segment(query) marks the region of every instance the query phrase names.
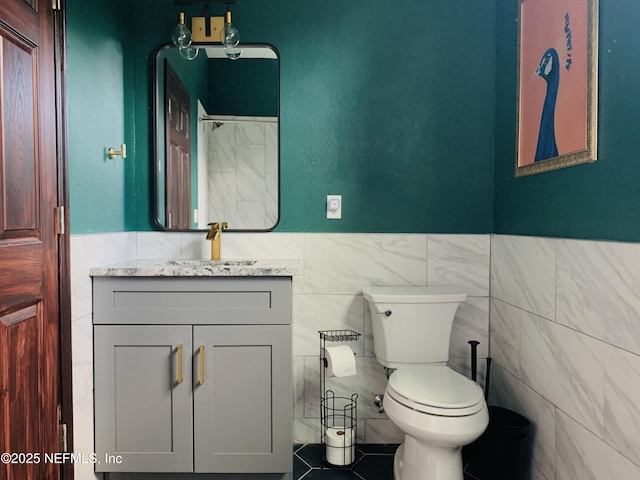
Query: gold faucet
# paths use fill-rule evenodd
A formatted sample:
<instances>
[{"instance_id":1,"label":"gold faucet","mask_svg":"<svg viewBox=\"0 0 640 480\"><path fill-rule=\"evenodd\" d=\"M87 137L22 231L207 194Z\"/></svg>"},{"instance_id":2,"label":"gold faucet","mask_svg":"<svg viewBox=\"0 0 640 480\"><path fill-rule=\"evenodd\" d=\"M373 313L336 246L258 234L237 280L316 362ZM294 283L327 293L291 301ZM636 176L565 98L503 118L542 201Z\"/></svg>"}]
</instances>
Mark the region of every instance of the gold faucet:
<instances>
[{"instance_id":1,"label":"gold faucet","mask_svg":"<svg viewBox=\"0 0 640 480\"><path fill-rule=\"evenodd\" d=\"M207 234L206 239L211 241L211 260L221 260L221 236L222 232L228 228L228 222L215 222L207 224L210 226L210 230Z\"/></svg>"}]
</instances>

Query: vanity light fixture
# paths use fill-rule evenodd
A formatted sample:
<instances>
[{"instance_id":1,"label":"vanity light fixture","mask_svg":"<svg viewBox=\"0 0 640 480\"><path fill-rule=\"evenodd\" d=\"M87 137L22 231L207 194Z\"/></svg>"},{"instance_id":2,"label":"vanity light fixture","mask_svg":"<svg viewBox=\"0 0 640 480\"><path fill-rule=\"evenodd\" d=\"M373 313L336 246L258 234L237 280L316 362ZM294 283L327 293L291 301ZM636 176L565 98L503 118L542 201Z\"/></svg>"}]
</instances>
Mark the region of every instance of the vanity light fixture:
<instances>
[{"instance_id":1,"label":"vanity light fixture","mask_svg":"<svg viewBox=\"0 0 640 480\"><path fill-rule=\"evenodd\" d=\"M224 47L224 52L229 59L238 59L241 55L243 50L239 47L240 37L239 32L232 22L232 14L228 5L235 4L235 0L174 0L174 4L180 6L181 10L178 17L178 23L173 31L172 38L173 43L179 50L180 55L187 60L193 60L199 54L199 48L192 41L201 42L220 41ZM204 17L192 17L192 32L185 26L185 13L181 6L187 6L201 4L204 10ZM225 17L212 17L209 13L209 3L219 3L227 5Z\"/></svg>"}]
</instances>

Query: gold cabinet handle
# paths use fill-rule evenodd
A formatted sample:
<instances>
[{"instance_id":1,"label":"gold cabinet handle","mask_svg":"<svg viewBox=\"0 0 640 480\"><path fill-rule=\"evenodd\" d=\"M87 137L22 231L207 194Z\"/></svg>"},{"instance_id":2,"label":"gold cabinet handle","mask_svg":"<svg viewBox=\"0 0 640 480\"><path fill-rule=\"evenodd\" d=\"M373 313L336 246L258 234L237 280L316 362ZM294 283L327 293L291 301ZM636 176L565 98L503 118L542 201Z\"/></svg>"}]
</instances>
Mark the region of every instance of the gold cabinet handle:
<instances>
[{"instance_id":1,"label":"gold cabinet handle","mask_svg":"<svg viewBox=\"0 0 640 480\"><path fill-rule=\"evenodd\" d=\"M205 381L204 373L205 361L204 356L204 352L205 348L203 344L199 348L199 378L198 383L199 385L203 385Z\"/></svg>"},{"instance_id":2,"label":"gold cabinet handle","mask_svg":"<svg viewBox=\"0 0 640 480\"><path fill-rule=\"evenodd\" d=\"M183 381L183 346L184 345L180 344L177 347L177 384L181 384Z\"/></svg>"}]
</instances>

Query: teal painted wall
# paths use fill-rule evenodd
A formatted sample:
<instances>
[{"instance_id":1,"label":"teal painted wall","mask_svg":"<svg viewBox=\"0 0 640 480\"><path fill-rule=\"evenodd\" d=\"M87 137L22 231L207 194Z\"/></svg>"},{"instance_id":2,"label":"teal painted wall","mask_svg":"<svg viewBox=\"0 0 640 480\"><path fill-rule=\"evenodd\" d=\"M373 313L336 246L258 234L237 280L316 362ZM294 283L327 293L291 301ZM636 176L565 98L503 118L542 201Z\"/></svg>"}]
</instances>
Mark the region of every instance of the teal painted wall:
<instances>
[{"instance_id":1,"label":"teal painted wall","mask_svg":"<svg viewBox=\"0 0 640 480\"><path fill-rule=\"evenodd\" d=\"M128 2L122 0L91 2L67 0L67 59L68 149L70 196L70 219L72 233L87 233L131 230L135 228L135 194L133 186L135 122L127 105L133 104L133 53L126 47L134 42L132 26L127 24L129 18L121 13ZM106 149L113 146L117 151L123 142L129 147L129 158L124 160L119 157L113 160L106 158Z\"/></svg>"},{"instance_id":2,"label":"teal painted wall","mask_svg":"<svg viewBox=\"0 0 640 480\"><path fill-rule=\"evenodd\" d=\"M266 41L278 46L282 61L282 216L279 231L326 231L489 232L640 241L640 214L634 207L640 200L640 164L635 160L637 123L640 99L634 92L640 80L640 59L635 53L640 6L636 1L600 2L598 162L514 179L517 1L497 0L497 9L455 1L434 7L415 0L393 9L379 2L353 2L334 11L313 2L265 2L246 0L236 7L234 17L245 41ZM69 167L72 233L83 233L151 229L151 69L148 57L166 39L174 21L174 7L158 8L156 0L137 0L133 14L119 15L123 2L69 0L67 10L69 135ZM345 217L340 222L324 220L324 194L343 193ZM123 137L129 148L129 159L105 160L104 148L121 144Z\"/></svg>"},{"instance_id":3,"label":"teal painted wall","mask_svg":"<svg viewBox=\"0 0 640 480\"><path fill-rule=\"evenodd\" d=\"M640 84L640 57L638 53L638 25L640 21L640 3L636 0L600 1L599 44L599 82L598 161L592 164L585 164L522 178L514 178L517 29L517 0L498 0L497 15L496 112L495 209L495 233L534 235L575 238L640 241L640 163L638 159L638 128L640 116L640 96L637 89Z\"/></svg>"},{"instance_id":4,"label":"teal painted wall","mask_svg":"<svg viewBox=\"0 0 640 480\"><path fill-rule=\"evenodd\" d=\"M279 59L246 59L239 61L230 61L226 59L209 59L209 84L210 88L207 107L208 113L216 115L238 115L272 117L277 117L279 108Z\"/></svg>"},{"instance_id":5,"label":"teal painted wall","mask_svg":"<svg viewBox=\"0 0 640 480\"><path fill-rule=\"evenodd\" d=\"M277 46L281 56L281 160L282 198L279 231L410 232L491 232L493 203L495 14L492 2L447 1L429 4L419 0L400 2L354 0L335 8L312 0L267 2L260 0L243 0L234 7L234 22L241 31L243 42L267 42ZM151 189L152 163L150 57L155 48L168 39L177 11L171 0L138 0L126 10L107 0L93 0L90 7L78 0L70 0L68 13L69 41L69 109L72 233L152 229ZM120 143L123 122L131 158L110 163L102 158L103 148ZM331 193L343 194L344 212L342 221L325 220L325 195ZM121 48L129 38L122 20L135 22L135 48ZM109 54L85 50L93 43L110 47Z\"/></svg>"},{"instance_id":6,"label":"teal painted wall","mask_svg":"<svg viewBox=\"0 0 640 480\"><path fill-rule=\"evenodd\" d=\"M492 199L494 80L494 3L465 1L429 2L415 0L402 2L356 1L329 8L323 2L292 2L283 6L278 20L287 25L286 36L274 42L282 54L282 155L287 167L283 169L283 211L280 230L415 232L490 232L492 228ZM325 220L324 205L326 193L343 194L343 221Z\"/></svg>"}]
</instances>

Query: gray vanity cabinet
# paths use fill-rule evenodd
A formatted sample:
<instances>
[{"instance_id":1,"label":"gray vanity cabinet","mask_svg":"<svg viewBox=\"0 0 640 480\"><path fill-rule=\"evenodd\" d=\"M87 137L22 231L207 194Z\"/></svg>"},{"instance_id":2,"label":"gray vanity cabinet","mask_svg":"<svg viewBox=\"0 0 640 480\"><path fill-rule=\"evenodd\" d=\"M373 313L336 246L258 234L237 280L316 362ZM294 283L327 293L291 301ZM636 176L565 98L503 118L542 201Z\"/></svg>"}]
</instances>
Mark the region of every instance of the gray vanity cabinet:
<instances>
[{"instance_id":1,"label":"gray vanity cabinet","mask_svg":"<svg viewBox=\"0 0 640 480\"><path fill-rule=\"evenodd\" d=\"M96 464L97 472L283 473L292 471L291 301L291 277L229 278L165 278L95 277L94 282L95 447L98 460L111 456L114 461Z\"/></svg>"}]
</instances>

